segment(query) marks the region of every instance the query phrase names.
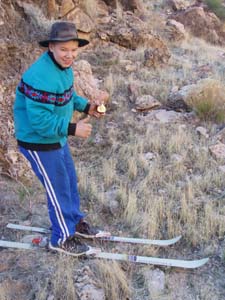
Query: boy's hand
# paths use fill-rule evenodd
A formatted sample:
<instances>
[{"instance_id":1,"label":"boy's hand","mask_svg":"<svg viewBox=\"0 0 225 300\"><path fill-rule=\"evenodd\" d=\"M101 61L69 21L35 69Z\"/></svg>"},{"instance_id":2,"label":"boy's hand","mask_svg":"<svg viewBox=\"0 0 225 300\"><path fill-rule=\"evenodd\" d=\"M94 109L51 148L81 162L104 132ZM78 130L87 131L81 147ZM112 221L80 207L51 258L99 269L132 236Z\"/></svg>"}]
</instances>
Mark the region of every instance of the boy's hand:
<instances>
[{"instance_id":1,"label":"boy's hand","mask_svg":"<svg viewBox=\"0 0 225 300\"><path fill-rule=\"evenodd\" d=\"M92 125L89 123L88 123L90 119L89 115L88 117L77 122L76 127L75 136L83 138L88 138L91 134L92 129Z\"/></svg>"},{"instance_id":2,"label":"boy's hand","mask_svg":"<svg viewBox=\"0 0 225 300\"><path fill-rule=\"evenodd\" d=\"M88 113L90 116L95 116L93 117L99 118L105 115L105 113L100 112L97 110L98 108L101 104L99 103L91 103L90 106Z\"/></svg>"}]
</instances>

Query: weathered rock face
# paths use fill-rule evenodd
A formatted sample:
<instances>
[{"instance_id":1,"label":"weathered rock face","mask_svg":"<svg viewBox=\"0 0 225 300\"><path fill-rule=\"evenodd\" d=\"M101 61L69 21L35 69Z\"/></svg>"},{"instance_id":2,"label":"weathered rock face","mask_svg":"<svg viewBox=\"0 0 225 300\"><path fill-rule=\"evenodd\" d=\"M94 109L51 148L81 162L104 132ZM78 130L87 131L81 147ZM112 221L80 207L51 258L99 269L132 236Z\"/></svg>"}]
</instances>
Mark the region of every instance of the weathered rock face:
<instances>
[{"instance_id":1,"label":"weathered rock face","mask_svg":"<svg viewBox=\"0 0 225 300\"><path fill-rule=\"evenodd\" d=\"M78 94L87 98L91 101L95 101L97 100L101 102L106 103L107 102L109 98L109 94L106 92L99 89L98 86L97 82L94 78L92 73L91 66L87 61L81 60L77 62L75 62L74 66L75 72L74 70L76 80L75 82L76 90L77 94Z\"/></svg>"},{"instance_id":2,"label":"weathered rock face","mask_svg":"<svg viewBox=\"0 0 225 300\"><path fill-rule=\"evenodd\" d=\"M121 5L124 10L128 10L132 11L137 10L141 10L142 8L141 2L138 0L122 0L118 1L120 5ZM117 4L117 1L115 0L104 0L105 3L113 8L116 8Z\"/></svg>"},{"instance_id":3,"label":"weathered rock face","mask_svg":"<svg viewBox=\"0 0 225 300\"><path fill-rule=\"evenodd\" d=\"M98 32L100 37L101 38L107 41L110 41L126 48L134 50L139 47L143 47L149 50L151 53L146 54L146 60L151 62L145 64L151 66L161 63L165 63L169 60L170 56L169 50L165 44L160 37L150 32L146 24L140 19L134 15L129 13L123 13L122 18L118 19L110 18L107 24L102 24Z\"/></svg>"},{"instance_id":4,"label":"weathered rock face","mask_svg":"<svg viewBox=\"0 0 225 300\"><path fill-rule=\"evenodd\" d=\"M161 103L156 99L150 95L143 95L139 97L138 97L135 102L135 106L136 110L141 111L145 111L145 112L150 110L153 109L157 108L161 106Z\"/></svg>"},{"instance_id":5,"label":"weathered rock face","mask_svg":"<svg viewBox=\"0 0 225 300\"><path fill-rule=\"evenodd\" d=\"M183 24L179 22L175 21L177 20L169 19L171 20L168 20L166 29L166 33L169 39L169 40L176 41L180 41L184 39L186 34L186 32Z\"/></svg>"},{"instance_id":6,"label":"weathered rock face","mask_svg":"<svg viewBox=\"0 0 225 300\"><path fill-rule=\"evenodd\" d=\"M187 8L194 4L195 4L196 1L194 0L167 0L167 2L175 11L180 10L186 9Z\"/></svg>"},{"instance_id":7,"label":"weathered rock face","mask_svg":"<svg viewBox=\"0 0 225 300\"><path fill-rule=\"evenodd\" d=\"M189 29L193 35L199 37L203 38L208 41L215 44L224 44L225 42L225 34L223 31L222 27L222 23L214 13L203 11L205 10L201 7L191 7L184 11L177 12L176 14L171 17L185 26L185 28Z\"/></svg>"}]
</instances>

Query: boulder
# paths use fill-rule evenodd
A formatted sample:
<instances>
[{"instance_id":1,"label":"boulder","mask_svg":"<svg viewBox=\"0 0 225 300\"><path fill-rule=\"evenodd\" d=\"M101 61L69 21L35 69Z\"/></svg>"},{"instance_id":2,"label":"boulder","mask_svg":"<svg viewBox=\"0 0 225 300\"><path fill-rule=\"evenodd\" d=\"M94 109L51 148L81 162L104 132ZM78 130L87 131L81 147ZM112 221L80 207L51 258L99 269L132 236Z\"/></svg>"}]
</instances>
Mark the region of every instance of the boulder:
<instances>
[{"instance_id":1,"label":"boulder","mask_svg":"<svg viewBox=\"0 0 225 300\"><path fill-rule=\"evenodd\" d=\"M191 7L183 11L178 12L170 17L181 23L195 36L202 38L211 43L216 44L225 44L225 38L222 26L222 23L217 16L213 13L204 10L203 7Z\"/></svg>"},{"instance_id":2,"label":"boulder","mask_svg":"<svg viewBox=\"0 0 225 300\"><path fill-rule=\"evenodd\" d=\"M99 89L97 80L93 77L91 66L88 62L84 60L81 60L74 63L75 83L76 90L77 94L78 94L87 98L91 101L95 101L97 100L101 102L105 103L107 102L109 98L109 94L105 91L103 91Z\"/></svg>"},{"instance_id":3,"label":"boulder","mask_svg":"<svg viewBox=\"0 0 225 300\"><path fill-rule=\"evenodd\" d=\"M135 102L135 106L136 110L141 111L148 111L161 106L161 103L156 99L153 96L149 95L142 95L137 98Z\"/></svg>"},{"instance_id":4,"label":"boulder","mask_svg":"<svg viewBox=\"0 0 225 300\"><path fill-rule=\"evenodd\" d=\"M224 161L225 159L225 144L224 144L220 142L217 142L219 143L213 145L209 147L209 150L213 158L219 161Z\"/></svg>"},{"instance_id":5,"label":"boulder","mask_svg":"<svg viewBox=\"0 0 225 300\"><path fill-rule=\"evenodd\" d=\"M183 86L180 90L170 93L168 97L168 106L173 109L178 111L179 110L183 110L190 111L191 108L195 108L198 103L208 102L213 104L215 108L220 105L222 110L225 102L225 89L223 85L220 81L213 79L207 78L199 80L196 84L192 84L185 86Z\"/></svg>"},{"instance_id":6,"label":"boulder","mask_svg":"<svg viewBox=\"0 0 225 300\"><path fill-rule=\"evenodd\" d=\"M67 13L66 19L75 23L76 25L77 30L82 32L89 33L94 30L95 26L93 21L91 19L84 11L79 8L77 8Z\"/></svg>"},{"instance_id":7,"label":"boulder","mask_svg":"<svg viewBox=\"0 0 225 300\"><path fill-rule=\"evenodd\" d=\"M60 17L64 17L65 16L75 8L74 3L74 1L72 0L63 0L61 4L61 6L59 10L59 13Z\"/></svg>"},{"instance_id":8,"label":"boulder","mask_svg":"<svg viewBox=\"0 0 225 300\"><path fill-rule=\"evenodd\" d=\"M108 0L104 0L105 3L109 6L114 9L117 8L118 5L121 5L122 9L126 11L129 11L142 10L142 8L143 8L140 0Z\"/></svg>"},{"instance_id":9,"label":"boulder","mask_svg":"<svg viewBox=\"0 0 225 300\"><path fill-rule=\"evenodd\" d=\"M172 19L169 19L166 24L166 28L165 30L169 40L175 41L179 41L184 39L186 34L186 32L183 24Z\"/></svg>"},{"instance_id":10,"label":"boulder","mask_svg":"<svg viewBox=\"0 0 225 300\"><path fill-rule=\"evenodd\" d=\"M148 65L155 65L161 63L167 63L170 57L170 54L168 48L161 38L157 35L152 33L149 29L146 23L136 16L125 11L119 20L115 15L115 18L112 16L108 22L99 26L98 35L106 41L110 41L123 47L128 48L134 50L141 47L146 48L145 61L149 61L152 62Z\"/></svg>"},{"instance_id":11,"label":"boulder","mask_svg":"<svg viewBox=\"0 0 225 300\"><path fill-rule=\"evenodd\" d=\"M157 120L161 123L171 123L179 121L184 117L182 114L174 111L169 111L161 109L161 110L156 111L155 116L156 120Z\"/></svg>"},{"instance_id":12,"label":"boulder","mask_svg":"<svg viewBox=\"0 0 225 300\"><path fill-rule=\"evenodd\" d=\"M167 0L167 2L175 11L187 9L189 7L195 4L196 0Z\"/></svg>"}]
</instances>

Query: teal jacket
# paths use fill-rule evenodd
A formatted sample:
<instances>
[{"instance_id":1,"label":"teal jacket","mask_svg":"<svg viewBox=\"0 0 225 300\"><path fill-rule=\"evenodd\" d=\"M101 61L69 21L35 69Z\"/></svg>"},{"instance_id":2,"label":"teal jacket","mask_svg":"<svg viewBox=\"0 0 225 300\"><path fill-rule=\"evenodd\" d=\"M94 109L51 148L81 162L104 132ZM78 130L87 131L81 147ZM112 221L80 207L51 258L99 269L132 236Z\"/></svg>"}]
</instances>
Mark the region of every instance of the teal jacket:
<instances>
[{"instance_id":1,"label":"teal jacket","mask_svg":"<svg viewBox=\"0 0 225 300\"><path fill-rule=\"evenodd\" d=\"M21 81L16 90L16 96L13 109L14 113L15 135L19 143L26 146L26 148L33 150L42 149L38 146L43 145L43 149L47 145L47 150L51 150L56 144L58 148L64 146L67 140L68 135L72 129L70 123L74 110L81 112L87 112L88 104L88 100L77 95L74 89L74 77L72 67L64 69L60 67L49 52L44 52L29 68L23 75ZM73 126L73 133L75 133L75 126Z\"/></svg>"}]
</instances>

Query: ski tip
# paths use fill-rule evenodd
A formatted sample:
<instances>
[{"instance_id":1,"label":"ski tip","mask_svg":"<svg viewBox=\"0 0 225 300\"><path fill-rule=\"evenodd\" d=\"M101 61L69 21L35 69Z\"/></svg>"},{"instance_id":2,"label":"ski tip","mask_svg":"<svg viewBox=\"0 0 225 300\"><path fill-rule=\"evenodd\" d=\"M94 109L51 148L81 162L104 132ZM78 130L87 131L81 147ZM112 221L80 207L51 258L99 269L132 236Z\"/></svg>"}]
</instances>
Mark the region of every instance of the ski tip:
<instances>
[{"instance_id":1,"label":"ski tip","mask_svg":"<svg viewBox=\"0 0 225 300\"><path fill-rule=\"evenodd\" d=\"M173 239L171 239L175 242L178 242L182 237L182 235L180 235L176 237Z\"/></svg>"},{"instance_id":2,"label":"ski tip","mask_svg":"<svg viewBox=\"0 0 225 300\"><path fill-rule=\"evenodd\" d=\"M209 258L204 258L202 259L201 259L197 261L196 262L196 268L200 267L206 264L209 260Z\"/></svg>"},{"instance_id":3,"label":"ski tip","mask_svg":"<svg viewBox=\"0 0 225 300\"><path fill-rule=\"evenodd\" d=\"M93 255L94 256L100 253L101 252L101 248L96 248L89 246L89 249L87 250L85 254L88 256L92 256Z\"/></svg>"},{"instance_id":4,"label":"ski tip","mask_svg":"<svg viewBox=\"0 0 225 300\"><path fill-rule=\"evenodd\" d=\"M106 238L111 236L111 233L109 232L104 231L100 231L94 236L97 238Z\"/></svg>"},{"instance_id":5,"label":"ski tip","mask_svg":"<svg viewBox=\"0 0 225 300\"><path fill-rule=\"evenodd\" d=\"M189 269L195 269L201 267L206 264L209 260L209 258L203 258L203 259L188 261L186 261L184 266L182 267Z\"/></svg>"}]
</instances>

